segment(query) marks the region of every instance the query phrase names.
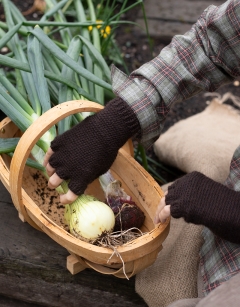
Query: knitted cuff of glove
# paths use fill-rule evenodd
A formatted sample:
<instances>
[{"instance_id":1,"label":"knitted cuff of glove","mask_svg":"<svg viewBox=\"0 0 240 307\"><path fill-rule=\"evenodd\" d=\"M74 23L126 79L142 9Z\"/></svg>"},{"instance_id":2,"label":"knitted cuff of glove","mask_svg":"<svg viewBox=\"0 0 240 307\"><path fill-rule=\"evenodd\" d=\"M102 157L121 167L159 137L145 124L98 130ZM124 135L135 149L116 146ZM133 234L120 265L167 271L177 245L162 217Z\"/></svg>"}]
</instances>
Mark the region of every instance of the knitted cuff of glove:
<instances>
[{"instance_id":1,"label":"knitted cuff of glove","mask_svg":"<svg viewBox=\"0 0 240 307\"><path fill-rule=\"evenodd\" d=\"M141 134L141 128L137 116L130 106L122 99L118 97L107 103L106 107L104 109L99 115L99 120L110 123L113 129L109 129L109 131L116 134L109 135L109 137L113 142L117 141L117 147L123 146L126 141L130 138L137 134Z\"/></svg>"},{"instance_id":2,"label":"knitted cuff of glove","mask_svg":"<svg viewBox=\"0 0 240 307\"><path fill-rule=\"evenodd\" d=\"M93 132L95 134L101 133L104 137L106 143L110 140L109 145L114 148L116 147L120 148L130 138L141 131L140 125L136 115L129 105L125 101L118 97L108 102L108 103L104 109L94 115L93 114L94 120L90 118L85 119L83 123L88 121L92 121L92 127L88 126L88 131L84 131L83 125L81 125L81 133L89 133ZM68 136L71 135L71 137L79 137L79 126L77 125L62 135L57 136L51 143L51 147L53 151L57 151L62 145L66 141L68 141ZM87 134L84 136L87 138Z\"/></svg>"}]
</instances>

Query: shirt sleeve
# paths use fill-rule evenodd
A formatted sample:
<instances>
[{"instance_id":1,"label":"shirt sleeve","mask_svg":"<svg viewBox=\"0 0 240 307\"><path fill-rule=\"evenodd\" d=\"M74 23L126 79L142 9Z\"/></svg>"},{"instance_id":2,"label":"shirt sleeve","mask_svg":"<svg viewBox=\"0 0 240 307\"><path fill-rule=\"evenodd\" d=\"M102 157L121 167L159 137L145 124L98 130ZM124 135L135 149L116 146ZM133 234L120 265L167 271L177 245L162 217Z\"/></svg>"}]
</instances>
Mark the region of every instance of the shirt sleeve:
<instances>
[{"instance_id":1,"label":"shirt sleeve","mask_svg":"<svg viewBox=\"0 0 240 307\"><path fill-rule=\"evenodd\" d=\"M141 137L138 141L142 143L145 147L150 147L159 136L163 127L164 121L173 103L183 101L203 91L213 92L222 85L230 82L240 75L240 0L233 1L229 0L220 6L209 6L202 14L198 20L188 32L183 35L178 35L174 36L170 44L161 51L159 55L149 62L143 65L128 76L112 65L112 83L114 93L119 96L129 104L137 116L141 127Z\"/></svg>"}]
</instances>

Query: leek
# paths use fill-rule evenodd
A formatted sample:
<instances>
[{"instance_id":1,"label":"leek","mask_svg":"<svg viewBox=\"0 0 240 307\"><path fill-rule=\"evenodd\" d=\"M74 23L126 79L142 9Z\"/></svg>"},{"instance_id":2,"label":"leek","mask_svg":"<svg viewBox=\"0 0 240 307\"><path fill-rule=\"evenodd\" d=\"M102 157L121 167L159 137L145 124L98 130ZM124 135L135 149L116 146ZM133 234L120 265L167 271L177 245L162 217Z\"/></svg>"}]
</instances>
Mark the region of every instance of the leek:
<instances>
[{"instance_id":1,"label":"leek","mask_svg":"<svg viewBox=\"0 0 240 307\"><path fill-rule=\"evenodd\" d=\"M68 8L67 1L45 0L48 8L36 27L36 21L27 21L13 3L9 0L2 0L7 23L0 22L0 47L7 46L11 52L7 55L0 55L0 66L11 67L11 79L6 75L0 72L0 108L13 122L23 132L40 116L55 104L74 99L85 99L104 104L104 95L113 96L110 78L110 71L107 63L102 54L102 44L107 45L96 26L97 15L92 0L85 2L79 1L73 1L73 5L77 10L76 17L78 22L67 22L64 13ZM41 170L46 177L46 172L41 165L43 158L51 143L58 133L62 133L85 118L88 114L76 114L71 118L54 126L41 137L33 148L31 153L35 160L28 159L26 164ZM114 215L109 206L96 204L97 200L91 200L88 211L96 210L95 218L91 213L91 222L87 223L90 227L97 220L108 220L108 226L100 226L102 232L112 231L114 224L113 219ZM84 216L82 223L86 222L86 202L90 197L82 195L70 205L66 206L68 213L81 210L81 215ZM101 233L97 231L92 235L90 229L77 235L76 228L77 219L74 214L71 219L66 212L67 220L71 231L78 236L85 237L86 240L95 240ZM15 138L0 139L1 153L12 155L19 139ZM57 29L60 34L60 41L57 42L53 36ZM65 180L60 187L66 193L68 188ZM89 34L88 25L93 26L93 31ZM117 24L112 17L111 24ZM112 39L108 38L108 43L113 43ZM109 16L104 25L108 24ZM127 9L124 4L123 12ZM54 21L48 21L49 17ZM91 21L89 20L89 12Z\"/></svg>"}]
</instances>

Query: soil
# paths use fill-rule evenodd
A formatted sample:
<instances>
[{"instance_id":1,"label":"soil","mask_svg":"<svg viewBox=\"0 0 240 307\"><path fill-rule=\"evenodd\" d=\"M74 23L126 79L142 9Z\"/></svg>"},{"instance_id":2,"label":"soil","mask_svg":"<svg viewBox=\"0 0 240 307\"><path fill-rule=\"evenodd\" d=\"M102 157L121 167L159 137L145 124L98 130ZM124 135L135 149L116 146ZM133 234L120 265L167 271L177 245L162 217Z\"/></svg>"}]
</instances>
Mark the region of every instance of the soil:
<instances>
[{"instance_id":1,"label":"soil","mask_svg":"<svg viewBox=\"0 0 240 307\"><path fill-rule=\"evenodd\" d=\"M148 37L140 32L134 27L128 24L121 24L117 29L115 38L123 56L129 72L133 71L159 54L159 52L170 42L164 39L153 37L150 38L152 48L151 50ZM181 103L173 105L164 124L163 132L167 131L172 125L181 120L198 113L204 110L207 105L204 97L204 93L201 93ZM42 14L37 8L35 10L34 0L27 0L23 1L19 0L12 0L19 9L23 12L29 12L24 16L30 20L38 20ZM160 168L154 165L152 165L161 175L167 183L182 175L182 172L167 166L172 171L176 174L174 176ZM227 92L231 92L233 95L240 96L240 87L233 84L235 83L230 83L230 84L223 86L216 91L222 95ZM125 14L122 18L124 20L129 20L134 22L134 17L137 17L138 13L139 7L135 7L134 9ZM155 155L152 148L147 153L149 157L157 161L159 160ZM4 20L4 15L1 3L0 6L0 20ZM225 103L232 104L230 100ZM35 3L40 2L43 0L37 0ZM130 0L129 5L134 1ZM158 181L161 185L164 182ZM119 66L120 70L123 67Z\"/></svg>"}]
</instances>

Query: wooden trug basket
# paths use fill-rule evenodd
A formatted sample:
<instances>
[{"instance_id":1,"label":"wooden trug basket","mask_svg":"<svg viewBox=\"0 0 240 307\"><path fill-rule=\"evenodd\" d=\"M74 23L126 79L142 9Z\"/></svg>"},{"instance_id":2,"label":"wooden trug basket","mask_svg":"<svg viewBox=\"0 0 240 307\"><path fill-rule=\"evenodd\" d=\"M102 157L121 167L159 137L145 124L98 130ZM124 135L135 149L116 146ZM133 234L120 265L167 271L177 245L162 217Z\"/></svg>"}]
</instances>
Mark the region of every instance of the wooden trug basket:
<instances>
[{"instance_id":1,"label":"wooden trug basket","mask_svg":"<svg viewBox=\"0 0 240 307\"><path fill-rule=\"evenodd\" d=\"M21 220L28 223L35 228L44 232L55 241L68 250L70 254L67 258L67 268L73 275L87 268L91 268L103 274L113 275L120 278L129 278L152 264L155 260L169 231L169 220L163 224L154 225L154 217L157 206L164 193L155 181L136 161L132 156L132 146L130 142L126 143L124 147L120 149L117 157L110 170L116 179L120 179L125 190L145 213L145 220L142 230L144 235L118 248L122 260L110 249L93 245L80 240L70 234L65 228L63 218L63 206L59 205L58 193L48 189L46 179L37 171L24 165L33 147L37 141L50 127L69 115L79 112L97 112L103 107L96 103L82 100L75 100L66 102L52 108L35 121L21 137L12 159L5 155L0 155L0 179L10 193ZM5 138L20 136L20 130L7 118L0 123L0 137ZM87 187L86 193L95 196L100 200L104 200L104 195L97 179Z\"/></svg>"}]
</instances>

